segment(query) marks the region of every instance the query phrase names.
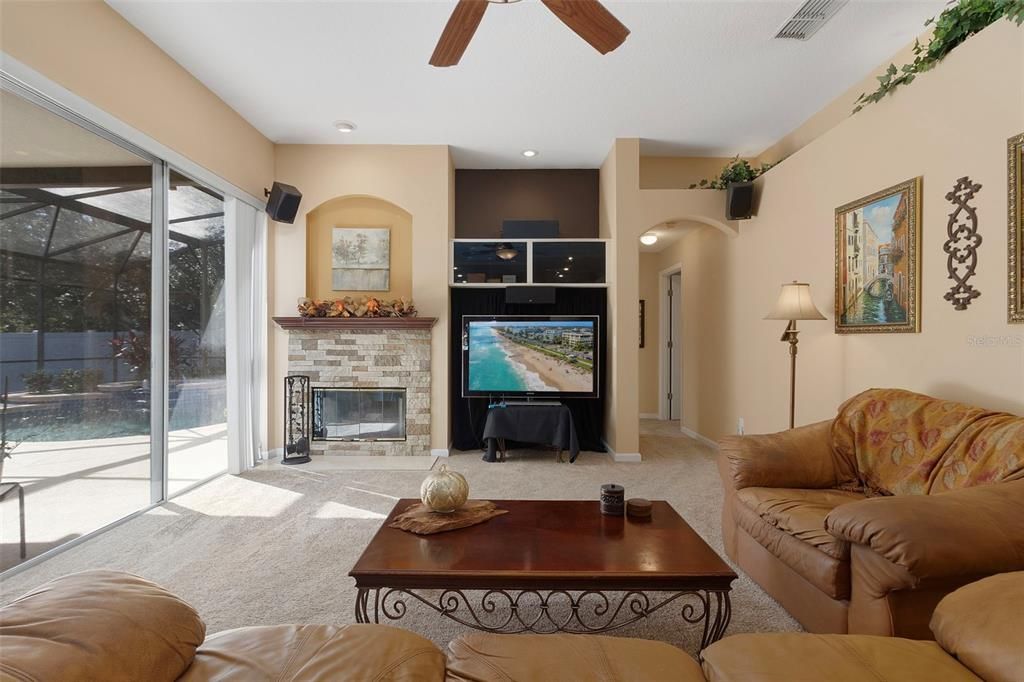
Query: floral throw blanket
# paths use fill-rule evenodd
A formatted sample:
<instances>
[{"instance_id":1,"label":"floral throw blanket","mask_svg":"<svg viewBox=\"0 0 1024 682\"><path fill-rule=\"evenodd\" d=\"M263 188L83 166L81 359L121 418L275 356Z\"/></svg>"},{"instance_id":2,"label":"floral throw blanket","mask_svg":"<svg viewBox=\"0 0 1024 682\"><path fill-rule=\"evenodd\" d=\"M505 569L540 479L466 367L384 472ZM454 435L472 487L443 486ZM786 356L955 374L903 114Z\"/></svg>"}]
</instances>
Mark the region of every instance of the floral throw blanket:
<instances>
[{"instance_id":1,"label":"floral throw blanket","mask_svg":"<svg viewBox=\"0 0 1024 682\"><path fill-rule=\"evenodd\" d=\"M870 495L927 494L1024 477L1024 418L971 406L898 389L870 389L850 399L841 406L831 430L832 444L837 456L854 467L858 480L856 485Z\"/></svg>"}]
</instances>

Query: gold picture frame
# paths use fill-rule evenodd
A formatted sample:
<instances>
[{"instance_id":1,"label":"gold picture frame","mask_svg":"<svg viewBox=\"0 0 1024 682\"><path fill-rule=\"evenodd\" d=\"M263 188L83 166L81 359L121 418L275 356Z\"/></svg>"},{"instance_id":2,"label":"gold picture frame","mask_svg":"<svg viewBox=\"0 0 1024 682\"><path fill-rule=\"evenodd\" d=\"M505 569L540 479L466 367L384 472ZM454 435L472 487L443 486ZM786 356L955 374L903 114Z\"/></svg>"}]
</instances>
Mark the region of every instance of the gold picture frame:
<instances>
[{"instance_id":1,"label":"gold picture frame","mask_svg":"<svg viewBox=\"0 0 1024 682\"><path fill-rule=\"evenodd\" d=\"M1008 207L1008 323L1024 323L1024 132L1008 139L1007 146Z\"/></svg>"},{"instance_id":2,"label":"gold picture frame","mask_svg":"<svg viewBox=\"0 0 1024 682\"><path fill-rule=\"evenodd\" d=\"M920 176L884 189L835 209L835 332L839 334L872 333L920 333L921 243L921 202L922 180Z\"/></svg>"}]
</instances>

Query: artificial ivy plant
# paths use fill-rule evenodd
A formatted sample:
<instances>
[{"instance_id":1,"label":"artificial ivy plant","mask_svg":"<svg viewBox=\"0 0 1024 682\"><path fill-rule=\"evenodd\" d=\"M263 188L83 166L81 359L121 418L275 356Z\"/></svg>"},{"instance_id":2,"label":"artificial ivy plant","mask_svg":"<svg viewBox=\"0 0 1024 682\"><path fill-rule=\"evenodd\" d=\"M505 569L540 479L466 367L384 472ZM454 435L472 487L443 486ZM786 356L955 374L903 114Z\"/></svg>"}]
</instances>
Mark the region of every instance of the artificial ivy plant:
<instances>
[{"instance_id":1,"label":"artificial ivy plant","mask_svg":"<svg viewBox=\"0 0 1024 682\"><path fill-rule=\"evenodd\" d=\"M748 161L737 156L730 160L722 170L718 177L711 180L703 179L698 183L691 184L688 189L727 189L729 184L736 183L751 182L771 168L774 164L766 163L754 168Z\"/></svg>"},{"instance_id":2,"label":"artificial ivy plant","mask_svg":"<svg viewBox=\"0 0 1024 682\"><path fill-rule=\"evenodd\" d=\"M916 40L913 49L915 60L898 68L894 64L890 64L883 75L877 77L880 86L873 92L860 94L852 113L856 113L869 103L877 102L900 86L911 83L918 74L930 70L950 52L968 38L1001 18L1007 18L1019 25L1024 21L1024 0L962 0L944 10L938 17L926 21L925 26L934 24L935 28L927 45L923 46Z\"/></svg>"}]
</instances>

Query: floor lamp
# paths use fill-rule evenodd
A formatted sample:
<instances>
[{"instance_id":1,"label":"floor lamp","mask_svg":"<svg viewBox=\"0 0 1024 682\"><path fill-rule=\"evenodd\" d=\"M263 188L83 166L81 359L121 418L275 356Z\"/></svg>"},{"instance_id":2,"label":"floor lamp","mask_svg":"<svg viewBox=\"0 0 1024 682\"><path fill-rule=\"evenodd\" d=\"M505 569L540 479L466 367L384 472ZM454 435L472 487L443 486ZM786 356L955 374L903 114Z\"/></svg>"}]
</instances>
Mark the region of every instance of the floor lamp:
<instances>
[{"instance_id":1,"label":"floor lamp","mask_svg":"<svg viewBox=\"0 0 1024 682\"><path fill-rule=\"evenodd\" d=\"M811 297L809 283L794 282L782 285L780 294L774 308L764 319L771 320L788 320L788 325L780 340L789 343L790 363L790 398L789 429L794 428L795 418L796 359L797 355L798 332L796 322L800 320L823 320L827 318L816 308Z\"/></svg>"}]
</instances>

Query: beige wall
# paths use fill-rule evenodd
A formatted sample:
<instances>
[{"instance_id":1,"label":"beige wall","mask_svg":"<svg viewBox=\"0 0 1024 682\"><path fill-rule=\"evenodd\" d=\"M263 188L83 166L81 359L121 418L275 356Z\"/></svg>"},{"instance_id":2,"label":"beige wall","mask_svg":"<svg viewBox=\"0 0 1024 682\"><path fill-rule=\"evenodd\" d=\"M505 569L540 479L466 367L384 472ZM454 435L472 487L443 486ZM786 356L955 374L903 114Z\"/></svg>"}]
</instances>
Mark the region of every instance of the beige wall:
<instances>
[{"instance_id":1,"label":"beige wall","mask_svg":"<svg viewBox=\"0 0 1024 682\"><path fill-rule=\"evenodd\" d=\"M274 179L274 148L271 142L134 27L100 0L61 1L3 0L0 4L0 50L126 123L258 198Z\"/></svg>"},{"instance_id":2,"label":"beige wall","mask_svg":"<svg viewBox=\"0 0 1024 682\"><path fill-rule=\"evenodd\" d=\"M742 390L731 411L722 396L707 397L723 409L719 433L744 415L749 431L768 431L786 426L787 359L779 323L760 321L775 299L780 283L796 278L810 283L817 303L831 320L802 323L799 363L798 423L830 417L841 399L871 386L896 386L1024 414L1024 327L1006 324L1007 256L1006 139L1024 130L1024 30L1002 20L966 42L938 66L881 103L871 105L805 147L764 177L758 217L748 222L735 246L738 294L732 300L735 313L735 336L743 342L732 354ZM833 334L834 207L917 175L923 176L921 334L839 335ZM983 294L965 311L955 311L942 295L950 287L943 248L950 205L943 197L964 174L984 185L976 200L983 238L978 273L972 282ZM973 345L972 338L992 339L993 346Z\"/></svg>"},{"instance_id":3,"label":"beige wall","mask_svg":"<svg viewBox=\"0 0 1024 682\"><path fill-rule=\"evenodd\" d=\"M641 253L639 257L639 269L638 294L640 299L645 301L645 347L638 350L638 410L641 415L655 415L659 414L660 328L661 280L659 272L669 266L662 266L663 251L658 253Z\"/></svg>"},{"instance_id":4,"label":"beige wall","mask_svg":"<svg viewBox=\"0 0 1024 682\"><path fill-rule=\"evenodd\" d=\"M270 316L294 316L297 299L306 295L306 249L307 218L317 207L344 197L373 197L398 207L411 216L411 283L413 297L421 315L439 318L433 332L432 359L432 413L431 448L447 448L449 440L448 399L448 244L451 237L451 164L447 146L307 145L277 145L275 176L302 189L303 199L294 225L271 223L269 246L271 292L269 292ZM271 447L281 447L281 399L279 387L287 369L287 335L271 323L269 383L271 431Z\"/></svg>"},{"instance_id":5,"label":"beige wall","mask_svg":"<svg viewBox=\"0 0 1024 682\"><path fill-rule=\"evenodd\" d=\"M345 197L326 202L307 214L306 297L323 299L337 299L349 296L356 298L371 296L383 299L412 298L412 216L401 208L383 200L371 197ZM332 289L332 236L334 227L382 227L390 229L390 288L386 291L345 291Z\"/></svg>"},{"instance_id":6,"label":"beige wall","mask_svg":"<svg viewBox=\"0 0 1024 682\"><path fill-rule=\"evenodd\" d=\"M679 157L641 156L639 164L639 183L641 189L684 189L705 179L711 180L719 176L724 166L733 160L727 157ZM757 164L757 159L749 159L752 163Z\"/></svg>"},{"instance_id":7,"label":"beige wall","mask_svg":"<svg viewBox=\"0 0 1024 682\"><path fill-rule=\"evenodd\" d=\"M831 417L842 399L872 386L893 386L1024 414L1024 326L1006 323L1007 250L1006 139L1024 130L1024 31L1004 20L969 40L937 67L891 97L847 119L798 151L759 181L760 205L757 218L741 223L738 238L730 239L705 228L680 241L685 272L694 266L711 270L695 302L691 280L684 280L684 422L696 431L713 439L735 431L737 418L744 417L747 433L783 430L788 419L788 353L779 339L785 323L764 321L782 283L795 279L809 282L817 305L830 320L801 323L796 422L807 423ZM917 175L923 176L921 334L834 334L834 207ZM983 294L965 311L955 311L943 297L950 285L943 248L950 205L943 197L963 174L984 185L976 200L982 236L978 272L972 282ZM698 340L691 338L694 305L700 325ZM696 342L698 367L695 371L689 363ZM978 75L999 73L998 83ZM693 372L699 377L694 395Z\"/></svg>"}]
</instances>

